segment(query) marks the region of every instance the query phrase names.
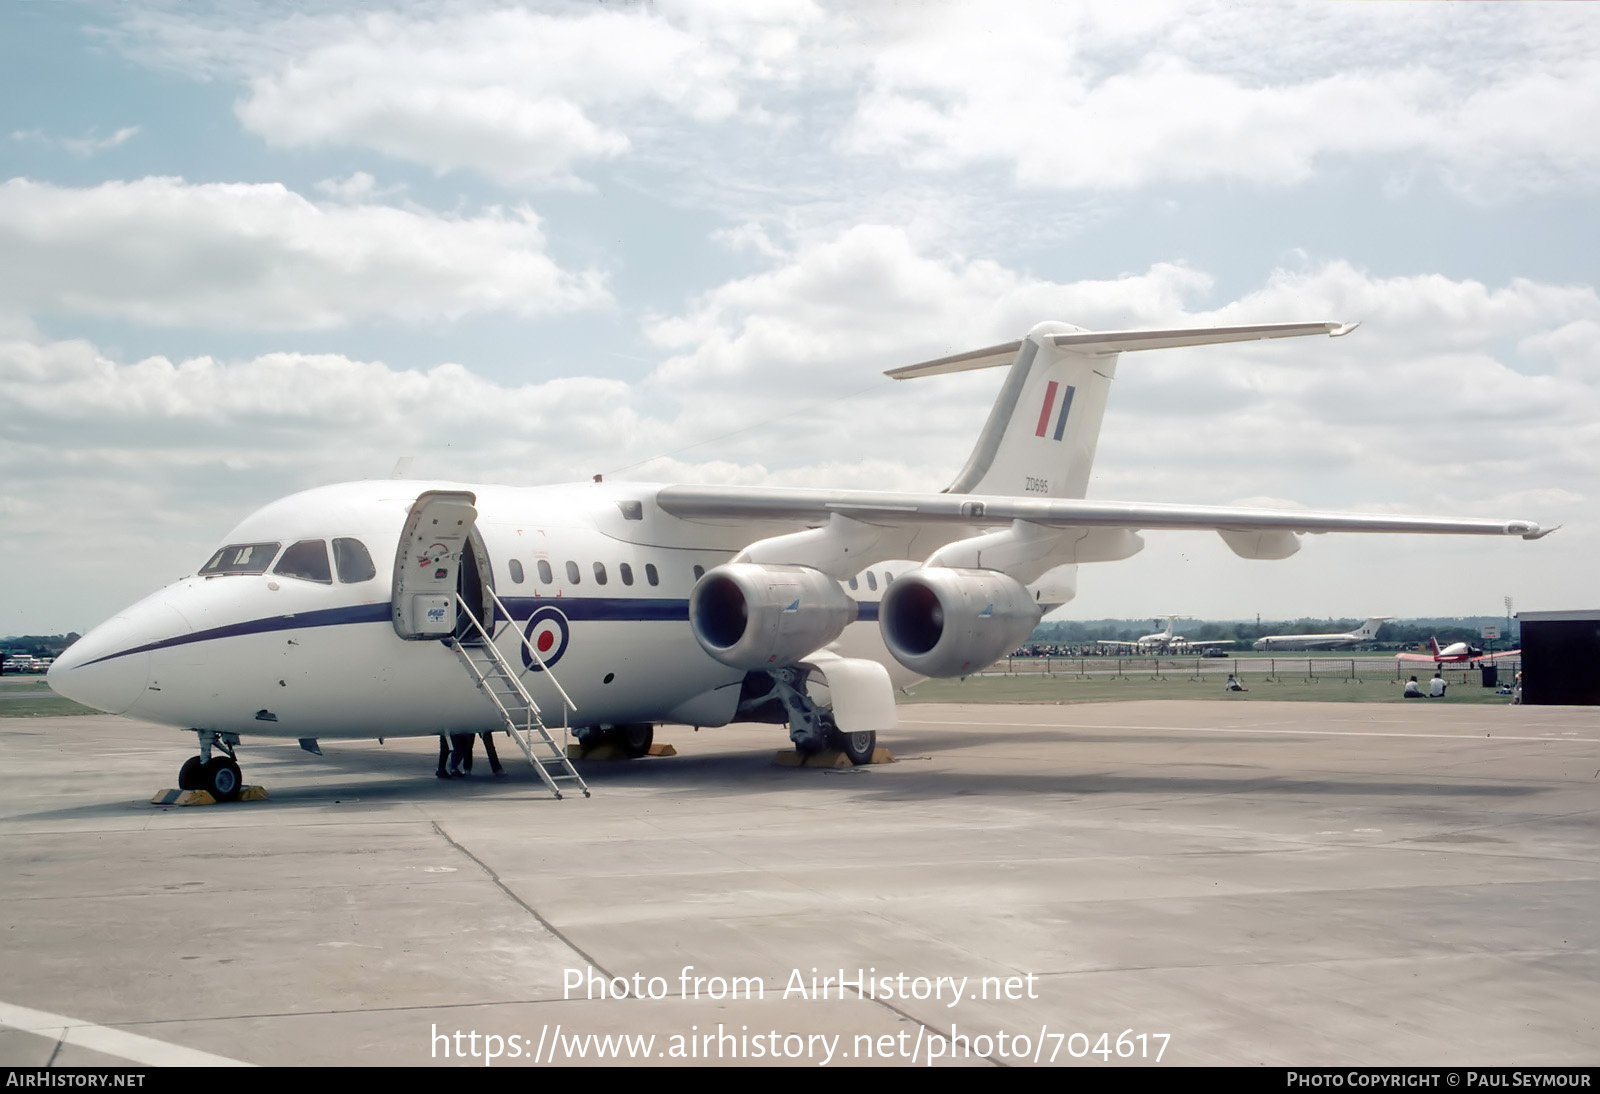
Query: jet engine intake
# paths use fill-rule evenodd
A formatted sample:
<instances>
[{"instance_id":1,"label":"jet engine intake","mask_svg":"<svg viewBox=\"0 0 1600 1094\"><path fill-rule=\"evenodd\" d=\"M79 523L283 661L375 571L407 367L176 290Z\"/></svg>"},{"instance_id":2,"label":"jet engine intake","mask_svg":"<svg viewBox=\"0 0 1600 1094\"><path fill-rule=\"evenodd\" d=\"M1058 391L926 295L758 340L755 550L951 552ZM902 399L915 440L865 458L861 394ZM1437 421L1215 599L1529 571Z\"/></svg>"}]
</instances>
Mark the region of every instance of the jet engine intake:
<instances>
[{"instance_id":1,"label":"jet engine intake","mask_svg":"<svg viewBox=\"0 0 1600 1094\"><path fill-rule=\"evenodd\" d=\"M794 663L832 642L857 617L858 607L833 578L806 566L743 563L728 563L704 573L689 596L689 618L695 638L710 655L730 667L753 670Z\"/></svg>"},{"instance_id":2,"label":"jet engine intake","mask_svg":"<svg viewBox=\"0 0 1600 1094\"><path fill-rule=\"evenodd\" d=\"M926 677L954 677L967 675L1000 659L1021 644L1037 625L1042 612L1022 583L999 571L926 567L899 576L887 589L880 604L880 627L887 649L905 667Z\"/></svg>"}]
</instances>

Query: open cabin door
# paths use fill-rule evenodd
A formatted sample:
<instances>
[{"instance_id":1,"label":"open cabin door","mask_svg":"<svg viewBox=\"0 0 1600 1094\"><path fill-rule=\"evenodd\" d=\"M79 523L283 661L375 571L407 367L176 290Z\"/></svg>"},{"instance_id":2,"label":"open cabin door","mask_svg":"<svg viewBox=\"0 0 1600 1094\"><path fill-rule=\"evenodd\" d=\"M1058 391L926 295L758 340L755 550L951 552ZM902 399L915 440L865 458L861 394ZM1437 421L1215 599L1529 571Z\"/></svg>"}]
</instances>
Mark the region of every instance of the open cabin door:
<instances>
[{"instance_id":1,"label":"open cabin door","mask_svg":"<svg viewBox=\"0 0 1600 1094\"><path fill-rule=\"evenodd\" d=\"M482 619L482 575L488 571L475 529L475 495L467 491L429 491L420 495L410 510L396 553L391 601L393 625L399 637L410 640L440 639L458 632L458 590L463 579L468 579L464 604Z\"/></svg>"}]
</instances>

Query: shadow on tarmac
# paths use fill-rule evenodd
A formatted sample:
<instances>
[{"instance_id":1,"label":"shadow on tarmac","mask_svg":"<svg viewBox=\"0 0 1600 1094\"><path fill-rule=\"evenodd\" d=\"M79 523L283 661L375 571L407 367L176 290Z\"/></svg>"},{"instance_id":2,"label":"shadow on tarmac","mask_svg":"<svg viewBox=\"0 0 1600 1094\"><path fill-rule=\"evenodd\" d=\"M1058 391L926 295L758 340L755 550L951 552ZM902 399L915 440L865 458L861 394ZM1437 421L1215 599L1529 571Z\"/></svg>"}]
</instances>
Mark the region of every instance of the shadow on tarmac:
<instances>
[{"instance_id":1,"label":"shadow on tarmac","mask_svg":"<svg viewBox=\"0 0 1600 1094\"><path fill-rule=\"evenodd\" d=\"M1348 799L1366 797L1444 801L1478 797L1518 798L1550 790L1543 784L1431 781L1358 773L1317 777L1277 777L1253 765L1164 761L1165 772L1114 773L1102 771L976 771L968 767L933 766L928 762L978 743L1089 743L1115 745L1195 744L1194 737L1154 734L1086 734L1045 729L956 738L948 734L898 735L890 742L902 762L891 767L840 769L781 769L771 762L782 738L773 747L625 761L579 762L578 767L596 796L611 790L712 798L745 795L826 797L836 795L880 801L937 801L960 797L1088 797L1123 795L1157 798L1234 795ZM402 748L330 743L320 758L277 742L239 750L247 783L267 786L269 801L190 809L203 817L215 809L253 810L341 804L356 809L466 801L581 808L582 795L566 789L562 802L554 799L515 747L499 749L507 775L492 777L481 753L470 778L440 780L434 774L435 755L410 744ZM11 821L63 821L126 816L130 810L179 809L126 799L12 814ZM1278 739L1208 734L1206 740L1268 746Z\"/></svg>"}]
</instances>

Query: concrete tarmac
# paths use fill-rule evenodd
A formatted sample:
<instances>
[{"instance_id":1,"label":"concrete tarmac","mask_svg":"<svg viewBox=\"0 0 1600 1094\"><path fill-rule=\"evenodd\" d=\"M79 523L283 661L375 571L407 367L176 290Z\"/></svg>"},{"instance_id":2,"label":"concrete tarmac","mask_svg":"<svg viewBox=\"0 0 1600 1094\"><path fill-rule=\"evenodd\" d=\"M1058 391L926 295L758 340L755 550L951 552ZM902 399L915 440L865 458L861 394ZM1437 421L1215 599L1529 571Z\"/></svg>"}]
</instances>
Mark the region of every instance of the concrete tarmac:
<instances>
[{"instance_id":1,"label":"concrete tarmac","mask_svg":"<svg viewBox=\"0 0 1600 1094\"><path fill-rule=\"evenodd\" d=\"M1094 1064L1474 1065L1595 1064L1600 1050L1600 718L1592 707L1166 702L902 707L903 726L882 737L900 763L842 771L776 768L781 726L658 730L679 756L585 766L595 796L555 802L502 738L507 777L436 780L436 739L325 744L320 759L287 742L246 741L240 755L247 781L267 786L271 801L197 808L148 805L192 749L191 735L110 716L0 720L0 1064L208 1063L199 1053L254 1064L430 1065L521 1066L551 1062L826 1064Z\"/></svg>"}]
</instances>

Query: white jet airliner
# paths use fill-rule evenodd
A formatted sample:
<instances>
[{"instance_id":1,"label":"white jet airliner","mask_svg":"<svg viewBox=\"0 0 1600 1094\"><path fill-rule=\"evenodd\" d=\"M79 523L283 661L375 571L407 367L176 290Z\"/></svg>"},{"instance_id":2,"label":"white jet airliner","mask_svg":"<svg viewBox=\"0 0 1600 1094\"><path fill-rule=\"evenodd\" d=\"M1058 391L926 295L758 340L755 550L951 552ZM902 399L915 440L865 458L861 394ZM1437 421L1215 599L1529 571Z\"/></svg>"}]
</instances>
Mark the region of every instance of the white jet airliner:
<instances>
[{"instance_id":1,"label":"white jet airliner","mask_svg":"<svg viewBox=\"0 0 1600 1094\"><path fill-rule=\"evenodd\" d=\"M1174 632L1177 615L1168 615L1165 631L1144 635L1133 641L1099 639L1096 644L1127 649L1137 652L1166 653L1176 653L1215 646L1232 645L1233 641L1228 639L1192 641Z\"/></svg>"},{"instance_id":2,"label":"white jet airliner","mask_svg":"<svg viewBox=\"0 0 1600 1094\"><path fill-rule=\"evenodd\" d=\"M200 750L179 771L180 786L234 798L241 787L235 748L245 734L289 738L316 752L317 740L509 731L558 797L561 779L588 791L544 730L552 708L585 739L608 738L639 754L658 724L784 723L801 751L839 747L858 763L870 759L877 732L896 726L894 689L923 677L963 677L1006 655L1030 634L1043 612L1074 596L1077 563L1125 559L1142 549L1141 530L1214 530L1241 557L1279 560L1296 552L1302 533L1363 532L1511 535L1533 540L1546 533L1532 521L1413 517L1083 500L1119 352L1349 331L1337 322L1102 333L1048 321L1019 341L891 371L899 379L1011 364L968 463L944 493L616 483L523 487L373 480L318 488L271 503L239 524L196 573L142 600L79 639L49 671L56 691L93 707L198 733Z\"/></svg>"},{"instance_id":3,"label":"white jet airliner","mask_svg":"<svg viewBox=\"0 0 1600 1094\"><path fill-rule=\"evenodd\" d=\"M1320 634L1280 635L1263 636L1252 643L1255 650L1262 651L1279 649L1284 650L1303 650L1332 649L1372 642L1377 632L1389 617L1374 617L1365 621L1361 627L1351 632Z\"/></svg>"}]
</instances>

